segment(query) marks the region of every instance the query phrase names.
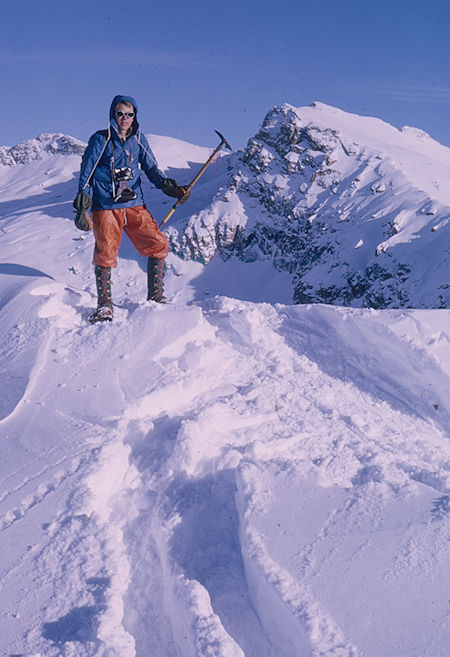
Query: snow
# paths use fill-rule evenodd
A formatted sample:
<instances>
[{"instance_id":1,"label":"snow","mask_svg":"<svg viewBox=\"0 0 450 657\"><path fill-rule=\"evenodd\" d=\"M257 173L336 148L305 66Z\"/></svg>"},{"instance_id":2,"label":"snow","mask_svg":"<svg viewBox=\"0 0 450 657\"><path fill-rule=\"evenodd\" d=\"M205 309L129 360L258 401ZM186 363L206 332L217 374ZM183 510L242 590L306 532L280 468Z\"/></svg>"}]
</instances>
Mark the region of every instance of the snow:
<instances>
[{"instance_id":1,"label":"snow","mask_svg":"<svg viewBox=\"0 0 450 657\"><path fill-rule=\"evenodd\" d=\"M346 112L319 102L315 102L309 107L301 108L301 117L305 119L309 118L316 125L337 130L343 135L347 136L350 144L356 145L360 142L367 145L375 153L389 150L395 165L404 172L408 179L415 184L417 188L425 192L442 204L450 205L450 192L447 182L450 175L449 148L436 141L423 131L406 126L400 130L381 120L371 117L364 117Z\"/></svg>"},{"instance_id":2,"label":"snow","mask_svg":"<svg viewBox=\"0 0 450 657\"><path fill-rule=\"evenodd\" d=\"M291 306L287 274L273 272L267 262L212 259L207 266L169 255L166 288L173 303L165 306L145 301L145 264L124 238L118 269L113 272L114 323L90 326L85 319L96 302L91 259L93 236L75 231L71 203L76 189L79 155L45 155L26 164L0 167L0 346L2 394L0 398L0 525L2 552L0 567L0 644L3 655L34 657L357 657L447 657L450 643L449 575L450 471L449 417L450 339L449 311L416 309L371 310L318 304ZM161 161L188 179L210 153L175 140L149 137ZM177 210L174 223L200 210L223 182L223 167L209 168L191 201ZM156 217L163 217L168 202L148 186L145 194ZM365 243L356 232L351 243L360 252ZM424 138L424 149L438 147Z\"/></svg>"},{"instance_id":3,"label":"snow","mask_svg":"<svg viewBox=\"0 0 450 657\"><path fill-rule=\"evenodd\" d=\"M198 163L206 161L212 153L213 148L202 147L174 138L151 134L147 134L147 138L161 170L165 171L170 168L188 169L191 163L195 163L198 168Z\"/></svg>"}]
</instances>

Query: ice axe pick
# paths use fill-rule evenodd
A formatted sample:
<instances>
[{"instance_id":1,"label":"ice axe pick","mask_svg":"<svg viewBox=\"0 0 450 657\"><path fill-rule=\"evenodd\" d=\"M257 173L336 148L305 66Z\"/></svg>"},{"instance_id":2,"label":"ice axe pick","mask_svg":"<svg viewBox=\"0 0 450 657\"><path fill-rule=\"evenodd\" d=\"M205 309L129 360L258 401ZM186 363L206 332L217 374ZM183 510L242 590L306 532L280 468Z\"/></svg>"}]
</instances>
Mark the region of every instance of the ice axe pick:
<instances>
[{"instance_id":1,"label":"ice axe pick","mask_svg":"<svg viewBox=\"0 0 450 657\"><path fill-rule=\"evenodd\" d=\"M231 151L231 147L223 135L216 130L215 131L221 140L219 144L215 149L207 160L203 165L191 182L186 186L186 189L189 193L192 188L197 182L206 169L213 160L215 156L220 150L224 146ZM181 203L178 199L161 222L160 225L161 226L168 221L176 209Z\"/></svg>"}]
</instances>

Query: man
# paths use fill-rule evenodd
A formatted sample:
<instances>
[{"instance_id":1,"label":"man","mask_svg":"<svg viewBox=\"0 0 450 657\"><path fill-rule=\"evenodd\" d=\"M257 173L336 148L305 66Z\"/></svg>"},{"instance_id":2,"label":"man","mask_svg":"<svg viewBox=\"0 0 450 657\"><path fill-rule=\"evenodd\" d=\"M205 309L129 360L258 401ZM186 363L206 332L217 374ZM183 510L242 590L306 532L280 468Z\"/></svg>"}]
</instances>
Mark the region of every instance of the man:
<instances>
[{"instance_id":1,"label":"man","mask_svg":"<svg viewBox=\"0 0 450 657\"><path fill-rule=\"evenodd\" d=\"M148 256L147 276L148 280L148 299L164 303L163 284L164 261L169 251L168 241L145 206L141 186L141 169L145 172L149 180L166 194L184 203L190 195L185 187L177 185L176 181L163 175L145 137L140 131L137 119L137 103L131 96L118 95L113 99L110 109L110 123L108 129L99 131L92 135L82 159L78 192L73 206L80 212L90 201L85 192L88 185L92 187L92 216L95 244L93 260L98 297L97 309L89 318L90 322L111 321L113 317L113 308L111 292L111 268L117 266L117 257L123 229L141 256Z\"/></svg>"}]
</instances>

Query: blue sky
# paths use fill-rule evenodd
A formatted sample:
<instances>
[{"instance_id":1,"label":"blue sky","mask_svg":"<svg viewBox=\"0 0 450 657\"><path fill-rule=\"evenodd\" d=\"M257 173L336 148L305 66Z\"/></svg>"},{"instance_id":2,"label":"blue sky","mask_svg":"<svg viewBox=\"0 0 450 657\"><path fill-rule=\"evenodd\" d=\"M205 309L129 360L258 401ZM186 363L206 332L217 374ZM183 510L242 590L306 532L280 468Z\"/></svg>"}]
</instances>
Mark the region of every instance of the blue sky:
<instances>
[{"instance_id":1,"label":"blue sky","mask_svg":"<svg viewBox=\"0 0 450 657\"><path fill-rule=\"evenodd\" d=\"M0 122L0 145L13 145L44 132L63 132L85 140L96 130L106 126L110 101L117 92L133 96L138 100L140 124L145 132L173 136L202 145L215 146L214 128L223 133L235 148L242 147L257 130L270 107L286 102L299 107L317 100L357 114L376 116L398 127L409 125L421 128L450 147L450 4L448 0L280 0L276 1L228 0L161 0L78 0L66 3L61 0L0 0L0 87L5 111Z\"/></svg>"}]
</instances>

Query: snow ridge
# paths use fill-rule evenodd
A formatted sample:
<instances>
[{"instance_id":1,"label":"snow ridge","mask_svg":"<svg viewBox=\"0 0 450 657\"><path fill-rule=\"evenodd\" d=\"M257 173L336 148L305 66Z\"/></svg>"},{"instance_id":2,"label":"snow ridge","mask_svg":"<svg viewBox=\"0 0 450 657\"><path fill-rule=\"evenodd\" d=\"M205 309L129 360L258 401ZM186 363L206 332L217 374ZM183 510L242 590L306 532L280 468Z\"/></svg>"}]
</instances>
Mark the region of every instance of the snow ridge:
<instances>
[{"instance_id":1,"label":"snow ridge","mask_svg":"<svg viewBox=\"0 0 450 657\"><path fill-rule=\"evenodd\" d=\"M382 357L373 355L372 369L379 377L371 390L359 388L359 377L331 376L318 368L323 349L317 342L307 356L302 348L304 325L313 309L279 307L218 298L199 307L126 306L111 327L86 327L81 319L69 330L67 319L89 299L82 293L69 295L62 286L52 283L33 288L41 316L51 323L53 349L40 364L43 375L26 394L27 404L7 421L8 431L14 436L32 407L32 426L39 426L43 412L52 424L62 411L66 426L65 439L85 456L39 488L44 503L46 491L78 476L83 485L70 505L46 528L47 542L32 557L52 592L41 637L38 624L15 649L48 655L69 655L75 642L78 655L144 655L151 651L169 656L268 657L274 654L355 657L359 654L384 654L394 631L405 656L412 653L408 627L389 625L400 591L409 609L412 600L425 620L431 569L443 567L446 558L444 501L448 496L450 451L433 417L448 427L448 400L437 413L430 402L418 415L413 397L403 408L389 395ZM375 632L360 632L352 619L359 605L369 614L368 601L356 593L363 577L371 590L381 576L384 589L377 608L378 622L388 626L386 645ZM365 314L347 315L335 308L318 308L335 325L342 322L365 326ZM370 538L374 531L384 533L392 522L401 528L383 555ZM71 350L77 354L61 385L61 363ZM392 340L380 315L378 340ZM440 650L429 652L424 638L420 654L437 656ZM341 587L347 600L343 608L338 600ZM135 342L135 335L148 335L148 341ZM335 596L324 595L324 580ZM407 315L392 316L394 326ZM59 386L48 391L49 377ZM34 506L30 503L21 516L25 518ZM414 527L423 522L420 539ZM406 385L400 368L399 386ZM434 500L429 522L424 521ZM87 434L80 443L79 428ZM370 564L379 564L371 574Z\"/></svg>"}]
</instances>

